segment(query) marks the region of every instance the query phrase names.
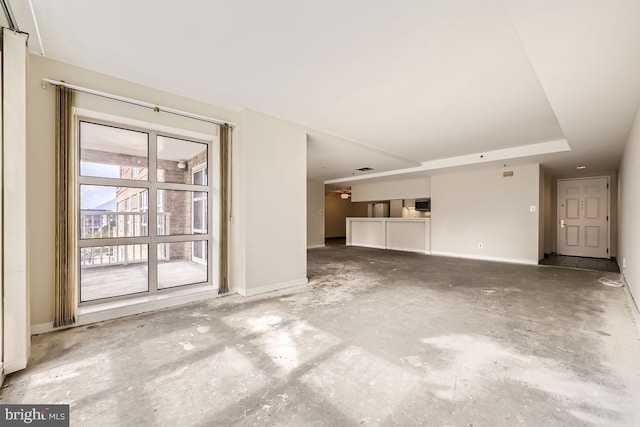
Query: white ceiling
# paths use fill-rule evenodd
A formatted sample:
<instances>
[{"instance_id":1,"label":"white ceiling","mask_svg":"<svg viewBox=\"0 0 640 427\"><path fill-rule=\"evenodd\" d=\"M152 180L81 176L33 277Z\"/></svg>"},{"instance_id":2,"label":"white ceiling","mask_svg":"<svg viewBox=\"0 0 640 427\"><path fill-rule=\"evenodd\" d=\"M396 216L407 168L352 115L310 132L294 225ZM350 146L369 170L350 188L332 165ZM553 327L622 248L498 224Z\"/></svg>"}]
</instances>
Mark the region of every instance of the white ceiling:
<instances>
[{"instance_id":1,"label":"white ceiling","mask_svg":"<svg viewBox=\"0 0 640 427\"><path fill-rule=\"evenodd\" d=\"M578 164L587 164L590 171L616 170L640 96L640 0L420 0L286 1L234 0L134 1L32 0L43 43L30 36L31 49L48 57L232 109L250 108L310 127L308 176L315 179L332 179L351 176L356 168L369 166L377 172L414 167L435 160L566 139L572 151L530 157L530 161L540 161L558 175L572 173ZM22 30L36 31L23 0L11 1Z\"/></svg>"},{"instance_id":2,"label":"white ceiling","mask_svg":"<svg viewBox=\"0 0 640 427\"><path fill-rule=\"evenodd\" d=\"M418 162L398 156L361 144L329 136L310 133L307 138L307 155L308 179L325 180L331 177L338 177L359 176L369 174L365 172L361 172L355 169L366 167L372 168L374 172L379 172L403 169L418 166Z\"/></svg>"},{"instance_id":3,"label":"white ceiling","mask_svg":"<svg viewBox=\"0 0 640 427\"><path fill-rule=\"evenodd\" d=\"M4 13L0 12L0 27L8 28L9 26L8 20L7 19Z\"/></svg>"}]
</instances>

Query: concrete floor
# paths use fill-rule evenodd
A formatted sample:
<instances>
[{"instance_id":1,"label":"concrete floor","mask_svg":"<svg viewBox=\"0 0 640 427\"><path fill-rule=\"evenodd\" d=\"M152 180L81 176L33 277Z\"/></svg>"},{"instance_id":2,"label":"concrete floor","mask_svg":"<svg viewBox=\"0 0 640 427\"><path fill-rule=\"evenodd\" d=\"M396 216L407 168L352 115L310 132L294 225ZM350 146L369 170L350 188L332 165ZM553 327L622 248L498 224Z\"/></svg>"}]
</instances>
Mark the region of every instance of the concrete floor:
<instances>
[{"instance_id":1,"label":"concrete floor","mask_svg":"<svg viewBox=\"0 0 640 427\"><path fill-rule=\"evenodd\" d=\"M72 425L269 425L285 426L400 425L502 426L593 425L640 426L640 335L636 314L624 288L603 286L598 279L618 277L610 273L483 262L343 246L309 250L309 286L245 300L236 295L177 308L34 337L30 368L9 377L0 394L3 403L70 403Z\"/></svg>"}]
</instances>

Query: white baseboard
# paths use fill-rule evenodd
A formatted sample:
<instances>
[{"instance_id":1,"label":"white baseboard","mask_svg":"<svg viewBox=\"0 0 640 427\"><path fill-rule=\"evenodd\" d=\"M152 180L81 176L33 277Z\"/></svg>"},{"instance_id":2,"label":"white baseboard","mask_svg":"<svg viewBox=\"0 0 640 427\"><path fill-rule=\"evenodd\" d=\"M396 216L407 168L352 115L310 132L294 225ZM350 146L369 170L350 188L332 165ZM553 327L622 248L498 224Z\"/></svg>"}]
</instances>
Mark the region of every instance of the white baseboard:
<instances>
[{"instance_id":1,"label":"white baseboard","mask_svg":"<svg viewBox=\"0 0 640 427\"><path fill-rule=\"evenodd\" d=\"M46 322L48 323L32 324L30 327L30 331L32 336L37 335L39 335L51 332L55 330L60 330L64 329L75 326L71 325L67 327L58 328L54 328L53 326L53 322Z\"/></svg>"},{"instance_id":2,"label":"white baseboard","mask_svg":"<svg viewBox=\"0 0 640 427\"><path fill-rule=\"evenodd\" d=\"M313 245L307 246L307 249L312 249L325 247L326 245L324 244L320 244L322 245Z\"/></svg>"},{"instance_id":3,"label":"white baseboard","mask_svg":"<svg viewBox=\"0 0 640 427\"><path fill-rule=\"evenodd\" d=\"M640 305L638 305L637 301L631 291L624 273L621 273L620 276L625 289L626 294L630 305L636 310L633 310L636 315L636 323L640 330ZM623 272L622 268L619 269Z\"/></svg>"},{"instance_id":4,"label":"white baseboard","mask_svg":"<svg viewBox=\"0 0 640 427\"><path fill-rule=\"evenodd\" d=\"M630 311L635 325L639 334L640 334L640 308L630 289L624 273L619 274L625 290L625 294L629 304L631 307ZM623 271L621 267L620 269L621 273Z\"/></svg>"},{"instance_id":5,"label":"white baseboard","mask_svg":"<svg viewBox=\"0 0 640 427\"><path fill-rule=\"evenodd\" d=\"M538 265L537 261L518 259L499 257L483 256L479 255L465 254L454 253L435 251L431 251L431 255L468 259L487 261L529 265Z\"/></svg>"},{"instance_id":6,"label":"white baseboard","mask_svg":"<svg viewBox=\"0 0 640 427\"><path fill-rule=\"evenodd\" d=\"M208 300L219 297L217 288L206 287L206 288L196 288L180 290L170 294L163 294L123 300L110 303L81 307L78 314L76 323L64 327L54 328L52 322L31 325L31 335L37 335L46 333L99 322L143 313L182 305L204 300Z\"/></svg>"},{"instance_id":7,"label":"white baseboard","mask_svg":"<svg viewBox=\"0 0 640 427\"><path fill-rule=\"evenodd\" d=\"M408 252L412 253L427 254L427 255L431 253L429 250L422 250L413 248L387 247L386 250L395 251Z\"/></svg>"},{"instance_id":8,"label":"white baseboard","mask_svg":"<svg viewBox=\"0 0 640 427\"><path fill-rule=\"evenodd\" d=\"M245 289L238 289L238 293L244 297L248 297L266 293L284 289L308 284L308 280L305 276L305 278L297 279L290 281L285 282L281 282L259 287L255 288Z\"/></svg>"},{"instance_id":9,"label":"white baseboard","mask_svg":"<svg viewBox=\"0 0 640 427\"><path fill-rule=\"evenodd\" d=\"M387 249L387 247L386 246L378 245L370 245L360 244L346 243L346 246L351 246L362 247L378 249Z\"/></svg>"}]
</instances>

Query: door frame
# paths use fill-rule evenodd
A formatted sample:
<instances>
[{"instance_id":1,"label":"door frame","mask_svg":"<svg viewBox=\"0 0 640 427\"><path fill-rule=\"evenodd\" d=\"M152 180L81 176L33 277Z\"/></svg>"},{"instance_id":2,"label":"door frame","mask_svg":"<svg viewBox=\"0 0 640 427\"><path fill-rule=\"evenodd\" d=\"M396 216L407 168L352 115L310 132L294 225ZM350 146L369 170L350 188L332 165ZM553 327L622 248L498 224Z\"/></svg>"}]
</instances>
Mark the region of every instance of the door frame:
<instances>
[{"instance_id":1,"label":"door frame","mask_svg":"<svg viewBox=\"0 0 640 427\"><path fill-rule=\"evenodd\" d=\"M607 183L607 239L607 257L603 259L611 259L611 224L612 220L611 215L611 185L612 177L608 175L597 175L595 176L585 176L570 178L559 178L556 180L555 191L556 216L555 221L555 228L556 250L557 254L560 255L559 244L559 236L561 212L561 205L558 203L559 195L558 187L559 188L560 181L572 181L592 179L605 178Z\"/></svg>"}]
</instances>

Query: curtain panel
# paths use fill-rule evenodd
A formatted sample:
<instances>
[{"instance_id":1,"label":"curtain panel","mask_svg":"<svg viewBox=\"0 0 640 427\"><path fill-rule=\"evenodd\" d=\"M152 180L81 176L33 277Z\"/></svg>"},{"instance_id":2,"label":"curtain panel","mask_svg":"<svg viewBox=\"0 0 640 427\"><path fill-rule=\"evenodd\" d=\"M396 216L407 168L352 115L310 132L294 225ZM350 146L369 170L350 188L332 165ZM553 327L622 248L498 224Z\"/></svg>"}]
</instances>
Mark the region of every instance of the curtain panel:
<instances>
[{"instance_id":1,"label":"curtain panel","mask_svg":"<svg viewBox=\"0 0 640 427\"><path fill-rule=\"evenodd\" d=\"M220 188L220 234L219 287L218 294L224 294L229 292L228 268L229 264L229 235L230 213L230 165L231 143L231 127L226 124L220 126L220 137L219 141L220 149L220 178L219 182Z\"/></svg>"},{"instance_id":2,"label":"curtain panel","mask_svg":"<svg viewBox=\"0 0 640 427\"><path fill-rule=\"evenodd\" d=\"M75 265L73 251L74 246L72 200L73 190L73 182L72 173L73 169L72 150L72 118L73 90L59 85L56 95L56 203L55 216L56 220L55 241L56 260L55 271L54 327L59 327L73 324L76 320L76 309L74 280L75 276Z\"/></svg>"}]
</instances>

